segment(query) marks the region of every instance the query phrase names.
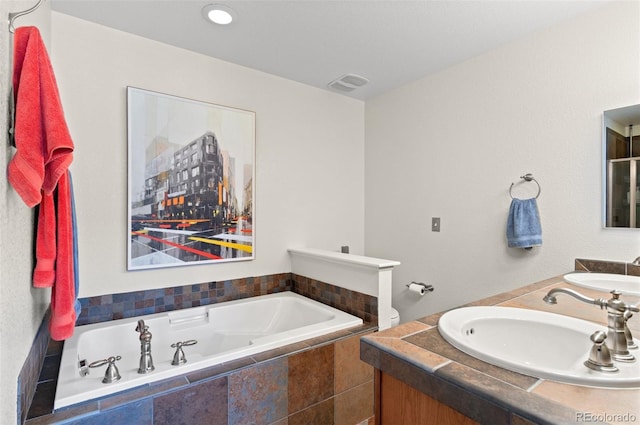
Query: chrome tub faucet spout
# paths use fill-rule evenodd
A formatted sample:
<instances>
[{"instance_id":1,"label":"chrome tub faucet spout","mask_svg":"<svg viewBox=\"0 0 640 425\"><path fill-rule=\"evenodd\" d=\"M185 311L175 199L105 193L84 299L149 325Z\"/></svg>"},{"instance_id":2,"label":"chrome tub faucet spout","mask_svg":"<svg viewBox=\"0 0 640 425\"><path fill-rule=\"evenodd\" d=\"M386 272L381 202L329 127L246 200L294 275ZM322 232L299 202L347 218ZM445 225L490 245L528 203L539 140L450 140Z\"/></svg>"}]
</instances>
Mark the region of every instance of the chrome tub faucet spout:
<instances>
[{"instance_id":1,"label":"chrome tub faucet spout","mask_svg":"<svg viewBox=\"0 0 640 425\"><path fill-rule=\"evenodd\" d=\"M139 338L141 343L141 350L138 373L143 374L149 373L155 369L151 353L151 344L152 334L148 330L149 328L145 324L143 320L139 320L136 329L140 334Z\"/></svg>"},{"instance_id":2,"label":"chrome tub faucet spout","mask_svg":"<svg viewBox=\"0 0 640 425\"><path fill-rule=\"evenodd\" d=\"M637 306L628 304L620 299L621 292L617 290L611 291L612 297L608 300L601 298L598 299L590 298L576 291L565 288L554 288L547 293L543 300L550 304L557 304L556 295L562 293L569 295L585 303L597 305L607 310L607 325L608 329L606 343L611 352L611 356L616 360L624 362L631 362L635 361L635 357L629 352L628 348L635 348L631 334L626 323L630 316L629 312L636 312L640 311Z\"/></svg>"}]
</instances>

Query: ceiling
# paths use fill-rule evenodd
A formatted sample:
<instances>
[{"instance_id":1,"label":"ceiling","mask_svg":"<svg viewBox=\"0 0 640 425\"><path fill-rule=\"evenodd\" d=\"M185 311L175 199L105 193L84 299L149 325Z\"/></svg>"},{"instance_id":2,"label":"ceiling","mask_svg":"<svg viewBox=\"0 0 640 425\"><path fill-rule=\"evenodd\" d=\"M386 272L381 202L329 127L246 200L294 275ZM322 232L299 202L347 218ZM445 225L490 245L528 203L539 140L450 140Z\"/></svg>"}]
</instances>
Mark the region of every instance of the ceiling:
<instances>
[{"instance_id":1,"label":"ceiling","mask_svg":"<svg viewBox=\"0 0 640 425\"><path fill-rule=\"evenodd\" d=\"M407 83L436 72L559 22L589 11L611 0L418 0L326 0L322 1L300 0L210 0L51 0L52 10L117 29L313 86L329 90L328 83L348 73L354 73L370 79L370 83L345 95L365 100ZM235 10L236 18L231 25L218 26L203 20L201 9L211 3L223 4Z\"/></svg>"}]
</instances>

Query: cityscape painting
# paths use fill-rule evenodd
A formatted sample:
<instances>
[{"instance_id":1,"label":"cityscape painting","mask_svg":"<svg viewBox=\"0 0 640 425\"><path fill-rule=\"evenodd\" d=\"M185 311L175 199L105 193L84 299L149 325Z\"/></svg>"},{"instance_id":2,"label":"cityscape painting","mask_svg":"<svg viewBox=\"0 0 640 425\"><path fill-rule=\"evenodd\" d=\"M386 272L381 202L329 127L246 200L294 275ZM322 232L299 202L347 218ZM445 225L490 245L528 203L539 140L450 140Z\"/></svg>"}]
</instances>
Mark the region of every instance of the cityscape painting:
<instances>
[{"instance_id":1,"label":"cityscape painting","mask_svg":"<svg viewBox=\"0 0 640 425\"><path fill-rule=\"evenodd\" d=\"M127 87L128 145L128 270L134 270L247 260L254 259L254 228L253 224L254 192L255 113L131 87Z\"/></svg>"}]
</instances>

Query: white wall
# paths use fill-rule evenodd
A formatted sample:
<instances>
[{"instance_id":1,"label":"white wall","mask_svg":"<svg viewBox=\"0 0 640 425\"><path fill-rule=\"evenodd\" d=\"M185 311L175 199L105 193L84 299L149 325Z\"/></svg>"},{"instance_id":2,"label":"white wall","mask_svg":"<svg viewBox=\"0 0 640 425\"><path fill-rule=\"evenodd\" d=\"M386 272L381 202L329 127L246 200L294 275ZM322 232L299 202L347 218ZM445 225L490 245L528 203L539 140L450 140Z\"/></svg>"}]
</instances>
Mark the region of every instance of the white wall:
<instances>
[{"instance_id":1,"label":"white wall","mask_svg":"<svg viewBox=\"0 0 640 425\"><path fill-rule=\"evenodd\" d=\"M17 402L17 379L49 304L50 289L34 289L31 284L33 262L31 254L33 235L33 210L26 207L22 200L3 177L0 181L0 189L2 210L0 217L0 382L0 424L17 424L16 412ZM5 170L15 151L9 145L6 137L8 124L4 118L8 112L7 101L11 82L8 58L13 51L12 38L4 21L0 28L0 68L0 118L0 143L4 144L0 152L0 162ZM46 2L35 12L27 16L21 17L15 21L15 27L37 25L47 46L50 40L50 27L49 23L50 7ZM0 1L0 16L5 17L9 14L25 10L33 6L33 1Z\"/></svg>"},{"instance_id":2,"label":"white wall","mask_svg":"<svg viewBox=\"0 0 640 425\"><path fill-rule=\"evenodd\" d=\"M365 254L402 261L394 272L394 304L406 321L572 270L575 257L630 261L640 254L640 232L636 230L606 230L601 228L601 123L603 111L640 102L640 13L638 1L610 4L589 14L561 24L385 94L366 103L366 137ZM505 233L510 198L507 189L527 172L533 173L543 189L538 201L543 228L543 246L528 252L507 247ZM412 297L403 285L413 279L433 284L436 291L421 298ZM514 192L519 197L530 197L534 184L515 187ZM431 217L442 217L441 233L430 232Z\"/></svg>"},{"instance_id":3,"label":"white wall","mask_svg":"<svg viewBox=\"0 0 640 425\"><path fill-rule=\"evenodd\" d=\"M77 146L73 170L79 219L82 297L96 295L289 271L286 248L304 246L338 250L341 245L349 244L353 252L402 261L394 273L395 302L406 320L571 270L574 257L629 260L640 254L640 232L601 229L600 203L601 111L637 103L640 92L639 6L635 1L620 5L613 5L494 51L369 101L365 106L361 102L55 13L52 17L50 50L69 126ZM126 118L125 87L131 85L257 112L256 261L158 270L126 272ZM0 383L0 423L15 423L16 379L48 302L48 292L30 288L32 214L2 179L0 193L4 193L3 212L0 216ZM506 248L504 233L510 184L525 172L534 172L544 190L539 200L543 223L544 246L529 253ZM405 295L403 284L412 280L431 282L437 290L417 301ZM49 10L46 2L36 14L21 20L21 26L35 21L49 42ZM0 1L0 14L29 8L32 1ZM8 63L0 60L0 97L7 99ZM442 233L430 233L430 217L442 216ZM1 29L0 57L7 57L8 39L5 29ZM0 159L6 164L13 152L5 148ZM0 102L0 117L5 115L5 106Z\"/></svg>"},{"instance_id":4,"label":"white wall","mask_svg":"<svg viewBox=\"0 0 640 425\"><path fill-rule=\"evenodd\" d=\"M69 127L76 144L76 153L72 167L78 214L80 259L81 297L285 272L291 271L286 248L307 246L339 251L341 245L350 245L355 253L362 253L364 248L364 103L359 101L108 28L55 12L52 16L53 62ZM255 260L202 266L192 266L132 272L126 272L127 214L127 191L126 86L132 86L256 112L256 149Z\"/></svg>"}]
</instances>

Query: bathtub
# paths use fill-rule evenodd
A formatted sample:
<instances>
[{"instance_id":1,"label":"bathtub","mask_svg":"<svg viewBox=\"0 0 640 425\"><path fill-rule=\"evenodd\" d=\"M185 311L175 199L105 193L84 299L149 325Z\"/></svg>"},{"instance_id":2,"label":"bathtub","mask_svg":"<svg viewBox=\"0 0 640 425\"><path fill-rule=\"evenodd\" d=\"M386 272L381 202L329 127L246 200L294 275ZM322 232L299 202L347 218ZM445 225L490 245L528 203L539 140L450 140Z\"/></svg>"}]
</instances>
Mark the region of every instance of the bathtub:
<instances>
[{"instance_id":1,"label":"bathtub","mask_svg":"<svg viewBox=\"0 0 640 425\"><path fill-rule=\"evenodd\" d=\"M145 384L183 374L329 333L361 325L362 319L292 292L283 292L223 303L112 321L76 327L73 337L65 341L60 367L54 405L56 409L111 394ZM138 374L141 345L136 327L139 319L143 319L152 334L151 349L155 370L146 374ZM122 357L115 363L121 376L120 380L107 384L102 383L107 366L89 369L90 373L83 377L80 372L79 361L85 360L87 364L110 357ZM187 362L178 366L171 365L175 351L170 345L189 340L197 340L197 344L183 347Z\"/></svg>"}]
</instances>

